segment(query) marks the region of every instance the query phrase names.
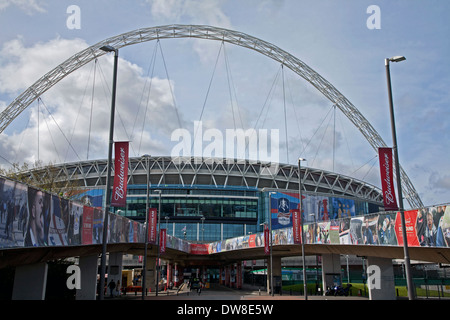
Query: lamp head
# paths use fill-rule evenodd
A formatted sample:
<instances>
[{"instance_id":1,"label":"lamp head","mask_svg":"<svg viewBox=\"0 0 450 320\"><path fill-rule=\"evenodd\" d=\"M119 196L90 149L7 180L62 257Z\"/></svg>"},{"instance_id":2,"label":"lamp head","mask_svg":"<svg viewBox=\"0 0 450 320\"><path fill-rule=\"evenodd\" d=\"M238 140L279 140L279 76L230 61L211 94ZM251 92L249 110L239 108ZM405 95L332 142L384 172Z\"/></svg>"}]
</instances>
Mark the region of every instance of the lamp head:
<instances>
[{"instance_id":1,"label":"lamp head","mask_svg":"<svg viewBox=\"0 0 450 320\"><path fill-rule=\"evenodd\" d=\"M389 58L389 61L394 62L398 62L406 60L407 59L403 56L396 56Z\"/></svg>"},{"instance_id":2,"label":"lamp head","mask_svg":"<svg viewBox=\"0 0 450 320\"><path fill-rule=\"evenodd\" d=\"M115 52L116 50L115 48L109 45L105 45L105 46L100 47L100 49L106 52Z\"/></svg>"}]
</instances>

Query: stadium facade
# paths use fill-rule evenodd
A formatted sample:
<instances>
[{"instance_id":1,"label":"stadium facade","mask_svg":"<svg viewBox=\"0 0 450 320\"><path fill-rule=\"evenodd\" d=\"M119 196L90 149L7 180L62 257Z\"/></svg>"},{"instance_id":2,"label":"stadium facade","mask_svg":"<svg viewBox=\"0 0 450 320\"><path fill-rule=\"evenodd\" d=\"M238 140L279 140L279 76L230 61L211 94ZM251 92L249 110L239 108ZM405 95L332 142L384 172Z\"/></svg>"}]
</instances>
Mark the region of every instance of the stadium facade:
<instances>
[{"instance_id":1,"label":"stadium facade","mask_svg":"<svg viewBox=\"0 0 450 320\"><path fill-rule=\"evenodd\" d=\"M168 234L191 241L210 242L262 231L261 224L268 221L267 216L270 211L273 229L283 228L292 226L291 210L298 208L299 180L298 167L294 165L267 163L245 160L214 158L179 158L142 156L129 159L127 196L126 207L112 209L118 214L144 223L147 203L147 184L149 196L149 208L161 208L160 220L161 228L166 228ZM355 216L383 211L382 194L380 189L357 179L331 172L305 167L301 167L301 185L305 222L317 222L340 217ZM47 167L30 171L30 177L38 184L49 175L57 181L69 181L74 190L74 198L96 207L104 207L107 169L107 160L92 160L62 164L53 166L51 172Z\"/></svg>"}]
</instances>

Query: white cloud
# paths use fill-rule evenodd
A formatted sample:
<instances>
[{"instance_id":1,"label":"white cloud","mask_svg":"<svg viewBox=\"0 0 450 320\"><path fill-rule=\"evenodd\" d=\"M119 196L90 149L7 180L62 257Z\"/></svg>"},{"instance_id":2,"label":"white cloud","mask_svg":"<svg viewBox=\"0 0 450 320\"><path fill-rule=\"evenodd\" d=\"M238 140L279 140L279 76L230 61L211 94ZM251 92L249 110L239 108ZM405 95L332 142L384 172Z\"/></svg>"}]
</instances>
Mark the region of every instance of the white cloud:
<instances>
[{"instance_id":1,"label":"white cloud","mask_svg":"<svg viewBox=\"0 0 450 320\"><path fill-rule=\"evenodd\" d=\"M24 113L30 112L28 124L16 125L13 133L5 130L0 137L0 151L10 162L25 162L34 163L38 158L44 162L63 162L81 160L97 158L106 158L109 127L113 57L110 55L99 58L96 65L94 61L66 77L41 96L41 100L30 105ZM179 126L177 121L167 121L167 116L175 120L176 116L171 95L168 81L164 79L146 77L139 66L120 58L116 106L115 129L115 141L132 140L132 153L155 153L146 150L158 151L164 154L170 154L164 141L165 136L170 136L170 132ZM71 56L76 51L80 51L87 46L85 42L78 39L70 40L58 38L26 48L19 38L5 44L0 53L1 60L0 73L4 75L0 81L0 92L16 95L27 88L43 75ZM147 90L151 79L151 94L146 112L147 100L143 88L147 83ZM40 111L39 124L37 114L38 105ZM94 69L96 78L93 87ZM144 94L146 99L140 99ZM70 148L67 139L72 144ZM3 100L0 105L6 104Z\"/></svg>"},{"instance_id":2,"label":"white cloud","mask_svg":"<svg viewBox=\"0 0 450 320\"><path fill-rule=\"evenodd\" d=\"M151 6L152 16L158 21L170 21L175 24L180 23L185 24L204 25L208 25L225 28L231 28L231 22L229 18L223 11L221 7L223 1L217 0L210 0L206 1L200 0L146 0ZM194 40L193 45L194 50L198 55L204 64L208 64L213 63L217 55L217 44L208 41Z\"/></svg>"},{"instance_id":3,"label":"white cloud","mask_svg":"<svg viewBox=\"0 0 450 320\"><path fill-rule=\"evenodd\" d=\"M46 10L41 3L35 0L0 0L0 11L4 10L11 6L15 6L26 13L26 14L31 15L35 13L42 13L46 12Z\"/></svg>"},{"instance_id":4,"label":"white cloud","mask_svg":"<svg viewBox=\"0 0 450 320\"><path fill-rule=\"evenodd\" d=\"M26 47L21 36L4 44L0 52L0 72L2 76L0 79L0 92L16 94L30 86L42 76L74 54L88 46L84 40L78 39L70 40L57 38L44 43L38 43L30 47Z\"/></svg>"},{"instance_id":5,"label":"white cloud","mask_svg":"<svg viewBox=\"0 0 450 320\"><path fill-rule=\"evenodd\" d=\"M207 24L217 26L228 27L231 25L228 17L221 8L221 1L217 0L201 1L203 0L146 0L151 6L151 11L154 18L161 19L167 19L172 21L175 23L180 23L180 21L189 21L195 24Z\"/></svg>"}]
</instances>

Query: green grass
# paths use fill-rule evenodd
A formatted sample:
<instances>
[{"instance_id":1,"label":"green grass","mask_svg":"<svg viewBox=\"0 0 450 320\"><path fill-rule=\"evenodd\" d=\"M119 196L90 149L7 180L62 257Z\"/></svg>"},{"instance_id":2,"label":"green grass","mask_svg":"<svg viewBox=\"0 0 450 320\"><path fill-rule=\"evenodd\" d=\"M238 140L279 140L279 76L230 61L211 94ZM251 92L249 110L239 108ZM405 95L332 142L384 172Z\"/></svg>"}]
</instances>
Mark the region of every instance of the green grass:
<instances>
[{"instance_id":1,"label":"green grass","mask_svg":"<svg viewBox=\"0 0 450 320\"><path fill-rule=\"evenodd\" d=\"M368 287L362 283L351 283L352 287L350 289L350 296L357 296L359 295L364 296L364 292L368 298L369 292ZM419 297L442 297L443 294L442 291L438 292L437 290L428 290L428 291L424 288L416 287L416 295ZM292 291L293 293L298 294L299 292L303 293L303 284L301 283L299 284L289 285L283 286L283 291L286 292ZM407 288L404 286L395 286L396 295L400 297L407 297L408 295ZM315 283L308 283L307 286L308 293L315 293L316 287ZM444 297L450 297L450 293L444 293ZM342 285L345 287L346 284Z\"/></svg>"}]
</instances>

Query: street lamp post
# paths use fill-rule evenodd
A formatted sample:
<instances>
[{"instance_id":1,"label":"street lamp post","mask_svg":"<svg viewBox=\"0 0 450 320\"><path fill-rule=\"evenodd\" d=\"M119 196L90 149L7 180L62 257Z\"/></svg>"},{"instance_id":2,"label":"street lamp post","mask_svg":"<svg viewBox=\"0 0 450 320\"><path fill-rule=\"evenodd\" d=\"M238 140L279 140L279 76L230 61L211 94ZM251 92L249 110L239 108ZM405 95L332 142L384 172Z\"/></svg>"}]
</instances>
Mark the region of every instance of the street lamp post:
<instances>
[{"instance_id":1,"label":"street lamp post","mask_svg":"<svg viewBox=\"0 0 450 320\"><path fill-rule=\"evenodd\" d=\"M158 296L159 288L160 265L160 244L161 246L160 239L161 235L160 234L160 224L161 204L161 195L162 191L160 190L155 190L155 192L159 193L158 215L158 220L157 227L158 231L157 244L158 251L157 256L157 270L156 285L156 289L155 293L157 297Z\"/></svg>"},{"instance_id":2,"label":"street lamp post","mask_svg":"<svg viewBox=\"0 0 450 320\"><path fill-rule=\"evenodd\" d=\"M106 52L114 52L114 64L113 79L112 98L111 102L110 125L109 139L108 160L107 171L106 194L105 212L103 226L102 256L101 257L101 267L100 282L99 299L103 300L104 298L105 276L106 272L106 253L107 249L108 219L110 209L111 195L110 191L111 185L111 178L112 156L112 150L114 142L113 137L114 128L115 108L117 78L118 53L118 49L113 48L112 46L107 45L100 48L102 50Z\"/></svg>"},{"instance_id":3,"label":"street lamp post","mask_svg":"<svg viewBox=\"0 0 450 320\"><path fill-rule=\"evenodd\" d=\"M272 234L272 224L271 219L272 221L271 212L271 196L274 194L276 194L276 192L270 192L269 195L269 239L270 261L270 287L271 295L274 296L273 276L273 258L272 247L273 243Z\"/></svg>"},{"instance_id":4,"label":"street lamp post","mask_svg":"<svg viewBox=\"0 0 450 320\"><path fill-rule=\"evenodd\" d=\"M346 259L347 275L347 284L350 283L350 279L349 264L349 255L346 255Z\"/></svg>"},{"instance_id":5,"label":"street lamp post","mask_svg":"<svg viewBox=\"0 0 450 320\"><path fill-rule=\"evenodd\" d=\"M145 230L145 237L144 244L145 242L144 252L143 265L142 280L142 299L144 300L146 293L146 274L147 264L148 242L148 226L149 204L149 187L150 181L149 177L150 173L149 159L150 155L146 154L143 156L146 160L147 174L147 184L146 205L146 209Z\"/></svg>"},{"instance_id":6,"label":"street lamp post","mask_svg":"<svg viewBox=\"0 0 450 320\"><path fill-rule=\"evenodd\" d=\"M316 290L317 292L318 285L318 281L319 277L318 274L318 256L316 253ZM314 220L314 230L313 237L316 231L317 233L317 227L318 229L317 222L316 214L312 213L313 214L309 214L309 216L313 216ZM312 242L314 244L316 239L313 239Z\"/></svg>"},{"instance_id":7,"label":"street lamp post","mask_svg":"<svg viewBox=\"0 0 450 320\"><path fill-rule=\"evenodd\" d=\"M398 151L396 133L394 111L393 103L391 82L390 73L390 62L399 62L407 59L403 56L396 56L394 57L385 59L386 72L388 89L389 101L391 124L393 144L393 148L395 163L397 185L399 205L399 210L401 217L402 234L403 238L404 256L407 281L408 296L410 300L413 300L415 296L413 286L409 254L405 222L401 181Z\"/></svg>"},{"instance_id":8,"label":"street lamp post","mask_svg":"<svg viewBox=\"0 0 450 320\"><path fill-rule=\"evenodd\" d=\"M304 243L304 220L302 212L303 211L302 202L302 193L301 172L301 161L305 161L307 160L303 158L299 158L298 161L298 167L299 173L298 171L299 181L299 205L300 209L301 225L301 236L302 258L303 275L304 291L304 297L306 301L307 299L307 288L306 269Z\"/></svg>"},{"instance_id":9,"label":"street lamp post","mask_svg":"<svg viewBox=\"0 0 450 320\"><path fill-rule=\"evenodd\" d=\"M201 217L202 227L202 243L204 240L204 224L205 216L203 216Z\"/></svg>"}]
</instances>

